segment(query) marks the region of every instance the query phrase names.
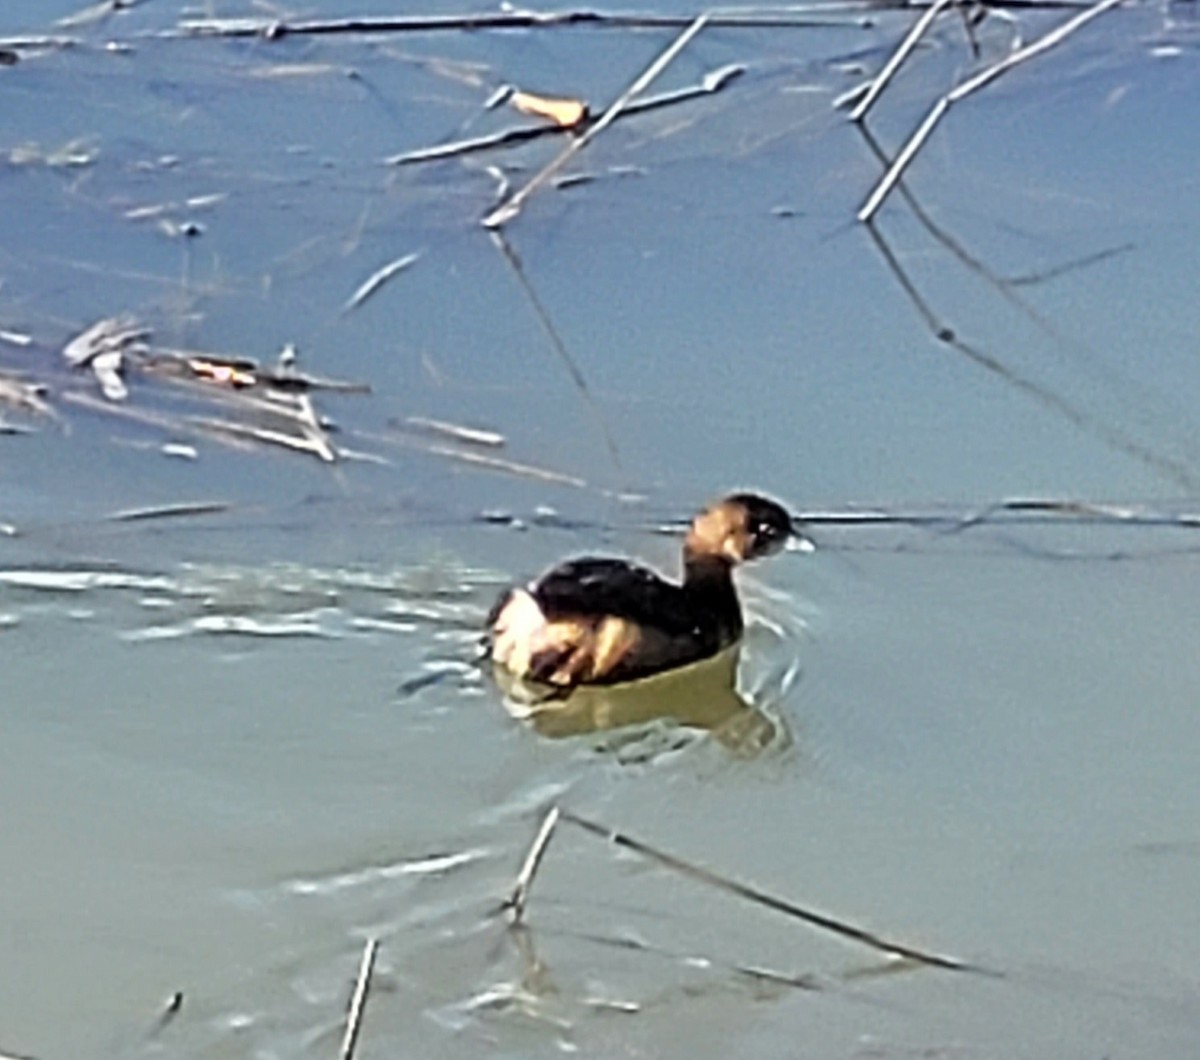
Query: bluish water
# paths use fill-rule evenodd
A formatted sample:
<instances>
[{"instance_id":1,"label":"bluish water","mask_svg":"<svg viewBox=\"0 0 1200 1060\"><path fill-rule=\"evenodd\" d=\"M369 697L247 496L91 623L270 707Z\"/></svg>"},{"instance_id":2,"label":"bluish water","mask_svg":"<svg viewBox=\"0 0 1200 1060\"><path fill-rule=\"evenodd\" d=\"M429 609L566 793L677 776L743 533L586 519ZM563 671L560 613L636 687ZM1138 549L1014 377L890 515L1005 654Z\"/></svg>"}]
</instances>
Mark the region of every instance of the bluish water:
<instances>
[{"instance_id":1,"label":"bluish water","mask_svg":"<svg viewBox=\"0 0 1200 1060\"><path fill-rule=\"evenodd\" d=\"M35 1056L332 1056L365 936L382 942L359 1055L704 1055L1178 1057L1197 1047L1193 902L1197 887L1195 531L1187 523L1200 474L1195 424L1196 30L1186 4L1119 9L950 110L877 220L882 246L854 218L882 167L833 100L882 65L910 17L834 12L823 29L705 29L654 86L679 89L732 62L746 71L710 97L615 123L570 163L591 182L537 192L506 231L508 258L480 226L502 178L517 188L562 148L562 138L415 167L387 166L392 155L529 120L483 103L503 83L607 105L678 31L600 28L239 40L163 38L183 18L255 12L146 3L99 21L56 26L76 5L8 2L0 35L71 34L75 47L20 46L17 65L0 67L0 370L45 383L52 417L0 405L0 422L33 432L0 435L0 861L0 1050ZM477 629L498 588L575 551L623 551L671 571L678 539L652 531L732 487L759 487L809 514L872 506L941 516L917 525L813 522L816 554L790 553L745 573L751 625L737 679L762 743L667 719L558 739L512 718L475 663ZM129 401L107 407L93 378L63 365L61 345L98 319L124 313L145 322L156 346L273 360L291 342L309 373L370 384L371 393L313 396L344 459L333 464L204 426L246 410L131 372ZM908 969L667 871L562 823L535 883L524 936L497 915L544 809L554 802L693 861L898 940L977 963L1000 977ZM975 69L958 15L949 16L877 103L869 129L893 152L941 93ZM963 523L984 505L1015 496L1129 504L1138 519L1114 522L1056 512ZM1066 17L1032 12L975 28L985 62ZM112 518L132 508L205 502L221 510L159 519ZM429 429L427 419L497 432L504 445L487 447ZM355 309L346 303L382 265L417 256ZM330 18L364 12L350 2L309 5Z\"/></svg>"}]
</instances>

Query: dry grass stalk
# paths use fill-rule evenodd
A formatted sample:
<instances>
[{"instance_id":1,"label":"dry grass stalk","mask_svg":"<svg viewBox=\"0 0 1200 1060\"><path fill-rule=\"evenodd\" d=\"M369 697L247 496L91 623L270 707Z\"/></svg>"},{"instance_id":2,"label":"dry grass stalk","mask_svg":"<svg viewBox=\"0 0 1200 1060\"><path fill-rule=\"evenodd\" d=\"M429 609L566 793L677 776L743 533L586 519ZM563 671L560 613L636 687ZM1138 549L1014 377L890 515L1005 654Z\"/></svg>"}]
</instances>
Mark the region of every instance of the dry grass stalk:
<instances>
[{"instance_id":1,"label":"dry grass stalk","mask_svg":"<svg viewBox=\"0 0 1200 1060\"><path fill-rule=\"evenodd\" d=\"M868 86L862 98L850 114L850 119L857 122L863 120L873 104L933 22L945 7L949 6L952 0L936 0L933 4L927 8L905 37L874 80Z\"/></svg>"},{"instance_id":2,"label":"dry grass stalk","mask_svg":"<svg viewBox=\"0 0 1200 1060\"><path fill-rule=\"evenodd\" d=\"M515 885L505 904L512 914L513 923L518 923L522 920L530 889L560 817L560 807L554 806L546 814L518 875Z\"/></svg>"},{"instance_id":3,"label":"dry grass stalk","mask_svg":"<svg viewBox=\"0 0 1200 1060\"><path fill-rule=\"evenodd\" d=\"M560 814L563 819L613 844L631 850L674 870L727 892L785 914L819 929L859 943L888 955L947 970L985 972L982 968L953 957L939 954L890 940L845 921L800 906L790 901L773 896L759 889L724 876L653 847L628 835L606 827L565 810Z\"/></svg>"},{"instance_id":4,"label":"dry grass stalk","mask_svg":"<svg viewBox=\"0 0 1200 1060\"><path fill-rule=\"evenodd\" d=\"M869 222L878 210L915 156L951 106L977 91L1016 66L1052 48L1096 18L1121 4L1126 0L1099 0L1099 1L1030 44L1011 52L1008 56L960 84L936 102L902 148L857 214L857 219L864 223Z\"/></svg>"},{"instance_id":5,"label":"dry grass stalk","mask_svg":"<svg viewBox=\"0 0 1200 1060\"><path fill-rule=\"evenodd\" d=\"M360 1032L374 964L378 948L378 940L373 937L367 940L363 952L358 974L349 1009L346 1028L339 1052L339 1060L352 1060Z\"/></svg>"},{"instance_id":6,"label":"dry grass stalk","mask_svg":"<svg viewBox=\"0 0 1200 1060\"><path fill-rule=\"evenodd\" d=\"M526 184L489 213L483 220L484 227L497 228L506 224L517 216L526 199L547 183L580 151L596 136L613 122L632 99L646 89L705 26L710 19L707 13L694 18L687 27L633 82L609 107L599 119L568 144L565 149Z\"/></svg>"}]
</instances>

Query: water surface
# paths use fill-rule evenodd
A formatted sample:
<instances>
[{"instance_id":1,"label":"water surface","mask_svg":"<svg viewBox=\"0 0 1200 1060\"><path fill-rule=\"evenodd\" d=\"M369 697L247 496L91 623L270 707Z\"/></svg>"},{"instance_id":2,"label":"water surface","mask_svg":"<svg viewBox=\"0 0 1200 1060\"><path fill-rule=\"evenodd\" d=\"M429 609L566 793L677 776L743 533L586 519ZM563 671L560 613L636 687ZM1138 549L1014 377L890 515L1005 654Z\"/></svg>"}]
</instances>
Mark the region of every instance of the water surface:
<instances>
[{"instance_id":1,"label":"water surface","mask_svg":"<svg viewBox=\"0 0 1200 1060\"><path fill-rule=\"evenodd\" d=\"M745 71L712 95L613 124L563 171L592 180L539 191L505 232L507 258L480 225L502 179L518 187L561 149L562 137L416 166L388 166L389 156L529 121L484 103L502 84L608 104L679 31L614 27L233 39L174 35L182 19L213 15L162 2L64 26L76 5L9 1L0 22L20 61L0 69L5 207L0 226L0 370L44 385L52 416L0 405L0 637L5 659L1 711L0 1049L36 1057L333 1055L364 939L382 940L358 1055L701 1055L1181 1057L1200 1044L1194 906L1198 880L1195 562L1196 406L1196 26L1186 4L1122 7L950 111L876 221L882 245L853 220L882 167L833 100L879 69L912 20L905 12L825 12L822 28L706 28L653 87L680 90L732 63ZM669 719L557 738L511 716L476 660L476 632L498 588L575 551L620 551L673 570L680 522L715 493L761 488L811 516L816 553L793 552L745 572L750 628L736 683L766 735L756 743ZM155 347L251 357L267 366L292 342L305 372L369 384L371 393L315 393L338 461L202 429L195 417L235 416L234 406L131 372L129 399L106 405L95 378L62 362L62 344L97 320L125 312L143 322ZM551 843L520 933L498 911L543 813L553 803L776 895L987 970L988 975L906 967L620 851L564 821ZM893 152L948 87L1067 17L1051 10L983 21L974 60L961 21L948 15L881 98L868 127ZM1038 510L965 521L998 501L1024 496L1124 505L1121 511ZM375 271L418 254L356 309L346 305ZM129 510L200 502L212 511L130 520ZM429 419L496 433L501 447L430 429ZM832 516L872 507L916 522L847 523ZM365 9L327 1L307 13L332 19Z\"/></svg>"}]
</instances>

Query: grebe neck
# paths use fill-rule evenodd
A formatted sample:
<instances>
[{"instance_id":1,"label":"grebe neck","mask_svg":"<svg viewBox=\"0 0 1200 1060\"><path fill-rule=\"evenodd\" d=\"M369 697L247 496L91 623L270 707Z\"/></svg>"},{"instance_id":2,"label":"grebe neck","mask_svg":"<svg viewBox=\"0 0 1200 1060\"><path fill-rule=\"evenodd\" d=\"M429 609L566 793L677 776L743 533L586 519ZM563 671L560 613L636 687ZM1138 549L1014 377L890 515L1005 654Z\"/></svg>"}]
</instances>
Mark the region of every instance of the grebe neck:
<instances>
[{"instance_id":1,"label":"grebe neck","mask_svg":"<svg viewBox=\"0 0 1200 1060\"><path fill-rule=\"evenodd\" d=\"M691 598L696 611L714 628L722 645L730 643L740 637L743 627L741 609L732 575L733 564L728 558L708 552L698 553L685 547L683 559L684 565L683 589Z\"/></svg>"}]
</instances>

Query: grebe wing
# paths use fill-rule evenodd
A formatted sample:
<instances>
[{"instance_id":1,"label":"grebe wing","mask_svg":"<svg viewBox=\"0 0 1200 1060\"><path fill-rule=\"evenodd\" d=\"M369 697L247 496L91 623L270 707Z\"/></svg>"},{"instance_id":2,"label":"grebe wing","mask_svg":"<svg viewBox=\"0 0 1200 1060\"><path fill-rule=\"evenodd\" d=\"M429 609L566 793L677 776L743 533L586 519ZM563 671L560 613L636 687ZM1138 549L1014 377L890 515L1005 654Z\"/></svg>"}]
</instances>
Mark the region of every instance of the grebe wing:
<instances>
[{"instance_id":1,"label":"grebe wing","mask_svg":"<svg viewBox=\"0 0 1200 1060\"><path fill-rule=\"evenodd\" d=\"M695 617L681 589L648 569L619 559L585 558L565 562L550 570L529 588L547 618L609 615L660 629L667 633L685 635L693 631L696 624Z\"/></svg>"}]
</instances>

